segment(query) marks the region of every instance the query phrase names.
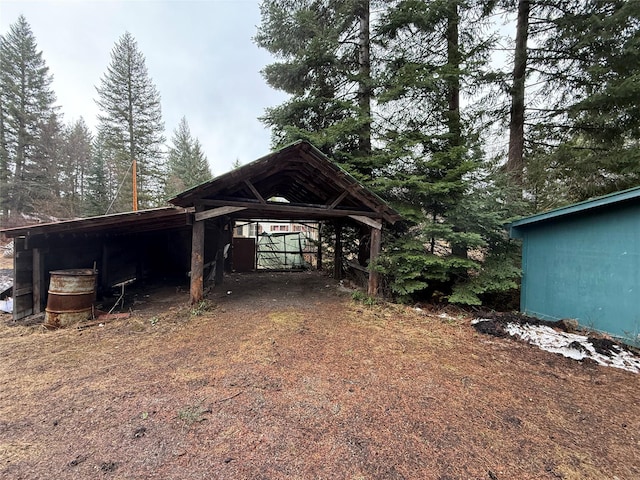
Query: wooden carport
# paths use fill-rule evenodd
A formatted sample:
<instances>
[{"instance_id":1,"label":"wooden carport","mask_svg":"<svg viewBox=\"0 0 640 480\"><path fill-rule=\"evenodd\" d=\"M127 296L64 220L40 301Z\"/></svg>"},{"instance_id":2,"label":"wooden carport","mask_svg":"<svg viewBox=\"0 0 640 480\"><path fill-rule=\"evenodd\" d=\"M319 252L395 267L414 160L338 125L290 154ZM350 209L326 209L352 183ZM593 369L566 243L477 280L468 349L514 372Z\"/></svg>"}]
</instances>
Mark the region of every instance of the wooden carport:
<instances>
[{"instance_id":1,"label":"wooden carport","mask_svg":"<svg viewBox=\"0 0 640 480\"><path fill-rule=\"evenodd\" d=\"M7 237L14 240L14 283L13 288L14 306L13 319L19 320L30 315L43 312L46 304L49 274L50 270L88 268L94 264L99 273L97 288L105 290L117 283L134 277L140 279L151 269L156 267L166 272L170 267L177 273L184 273L188 268L192 210L173 207L160 208L11 228L2 230Z\"/></svg>"},{"instance_id":2,"label":"wooden carport","mask_svg":"<svg viewBox=\"0 0 640 480\"><path fill-rule=\"evenodd\" d=\"M343 220L349 219L370 227L370 264L374 261L380 253L383 222L394 223L401 218L389 205L306 141L299 141L268 155L184 192L169 201L176 206L196 209L192 230L191 284L190 288L191 302L199 302L203 297L204 248L205 240L205 220L217 219L221 226L233 219L298 220L325 222L330 220L336 224L336 260L341 254L340 230ZM378 291L378 273L369 270L368 293L375 296ZM221 249L218 253L218 261L222 264L223 253ZM221 281L222 269L218 267L217 272Z\"/></svg>"}]
</instances>

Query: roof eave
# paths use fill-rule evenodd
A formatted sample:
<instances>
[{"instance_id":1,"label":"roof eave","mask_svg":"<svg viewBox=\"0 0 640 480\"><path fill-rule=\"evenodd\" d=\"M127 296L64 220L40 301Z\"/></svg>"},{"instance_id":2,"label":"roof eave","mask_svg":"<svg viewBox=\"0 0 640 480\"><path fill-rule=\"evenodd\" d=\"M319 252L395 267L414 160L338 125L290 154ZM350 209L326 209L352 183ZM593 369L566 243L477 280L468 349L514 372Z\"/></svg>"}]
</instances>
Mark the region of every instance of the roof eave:
<instances>
[{"instance_id":1,"label":"roof eave","mask_svg":"<svg viewBox=\"0 0 640 480\"><path fill-rule=\"evenodd\" d=\"M634 188L598 197L545 212L529 216L515 221L509 224L510 234L512 238L521 238L519 231L521 227L527 227L532 225L545 222L572 215L581 214L592 210L609 206L633 200L640 198L640 186Z\"/></svg>"}]
</instances>

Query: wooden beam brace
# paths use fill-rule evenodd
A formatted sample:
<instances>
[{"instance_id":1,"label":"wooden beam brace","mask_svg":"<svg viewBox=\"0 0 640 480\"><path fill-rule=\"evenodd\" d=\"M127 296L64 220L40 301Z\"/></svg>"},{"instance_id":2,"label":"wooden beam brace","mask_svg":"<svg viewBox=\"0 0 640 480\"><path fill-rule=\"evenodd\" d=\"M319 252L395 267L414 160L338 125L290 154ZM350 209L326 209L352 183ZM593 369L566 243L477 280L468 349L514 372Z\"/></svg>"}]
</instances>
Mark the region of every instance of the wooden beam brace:
<instances>
[{"instance_id":1,"label":"wooden beam brace","mask_svg":"<svg viewBox=\"0 0 640 480\"><path fill-rule=\"evenodd\" d=\"M265 200L252 183L247 179L244 182L249 188L261 204L265 204L266 202Z\"/></svg>"},{"instance_id":2,"label":"wooden beam brace","mask_svg":"<svg viewBox=\"0 0 640 480\"><path fill-rule=\"evenodd\" d=\"M248 207L228 206L221 206L223 207L216 208L209 210L195 213L195 217L196 223L206 219L218 217L246 209Z\"/></svg>"},{"instance_id":3,"label":"wooden beam brace","mask_svg":"<svg viewBox=\"0 0 640 480\"><path fill-rule=\"evenodd\" d=\"M357 215L348 215L349 217L358 222L369 226L373 228L373 229L380 230L382 229L382 223L371 218L365 216Z\"/></svg>"},{"instance_id":4,"label":"wooden beam brace","mask_svg":"<svg viewBox=\"0 0 640 480\"><path fill-rule=\"evenodd\" d=\"M344 190L340 195L329 204L329 209L331 210L335 208L348 194L349 196L349 192L348 190Z\"/></svg>"}]
</instances>

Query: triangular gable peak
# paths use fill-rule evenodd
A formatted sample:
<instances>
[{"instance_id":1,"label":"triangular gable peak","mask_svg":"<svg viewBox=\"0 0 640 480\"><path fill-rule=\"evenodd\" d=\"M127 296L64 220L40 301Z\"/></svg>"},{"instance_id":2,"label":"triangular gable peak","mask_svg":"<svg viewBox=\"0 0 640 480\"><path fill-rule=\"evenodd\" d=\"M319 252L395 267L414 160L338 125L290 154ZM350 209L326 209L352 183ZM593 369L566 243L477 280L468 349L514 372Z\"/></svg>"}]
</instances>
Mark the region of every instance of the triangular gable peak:
<instances>
[{"instance_id":1,"label":"triangular gable peak","mask_svg":"<svg viewBox=\"0 0 640 480\"><path fill-rule=\"evenodd\" d=\"M221 215L241 216L245 218L326 220L344 217L355 217L395 223L400 217L389 205L306 141L299 141L275 152L184 192L169 201L173 204L184 207L196 206L199 211L195 219L209 218Z\"/></svg>"}]
</instances>

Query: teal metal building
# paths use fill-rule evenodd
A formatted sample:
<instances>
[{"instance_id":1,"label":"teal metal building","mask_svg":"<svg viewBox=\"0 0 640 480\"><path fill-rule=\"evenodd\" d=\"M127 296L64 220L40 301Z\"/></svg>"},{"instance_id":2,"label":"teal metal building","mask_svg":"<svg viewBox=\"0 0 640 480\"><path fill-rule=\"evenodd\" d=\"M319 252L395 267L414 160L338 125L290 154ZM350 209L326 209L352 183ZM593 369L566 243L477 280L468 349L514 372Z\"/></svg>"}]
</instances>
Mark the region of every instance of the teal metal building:
<instances>
[{"instance_id":1,"label":"teal metal building","mask_svg":"<svg viewBox=\"0 0 640 480\"><path fill-rule=\"evenodd\" d=\"M584 327L608 333L629 343L638 344L640 340L640 187L637 187L521 219L510 224L510 237L523 240L522 263L521 307L523 313L547 320L574 318Z\"/></svg>"}]
</instances>

